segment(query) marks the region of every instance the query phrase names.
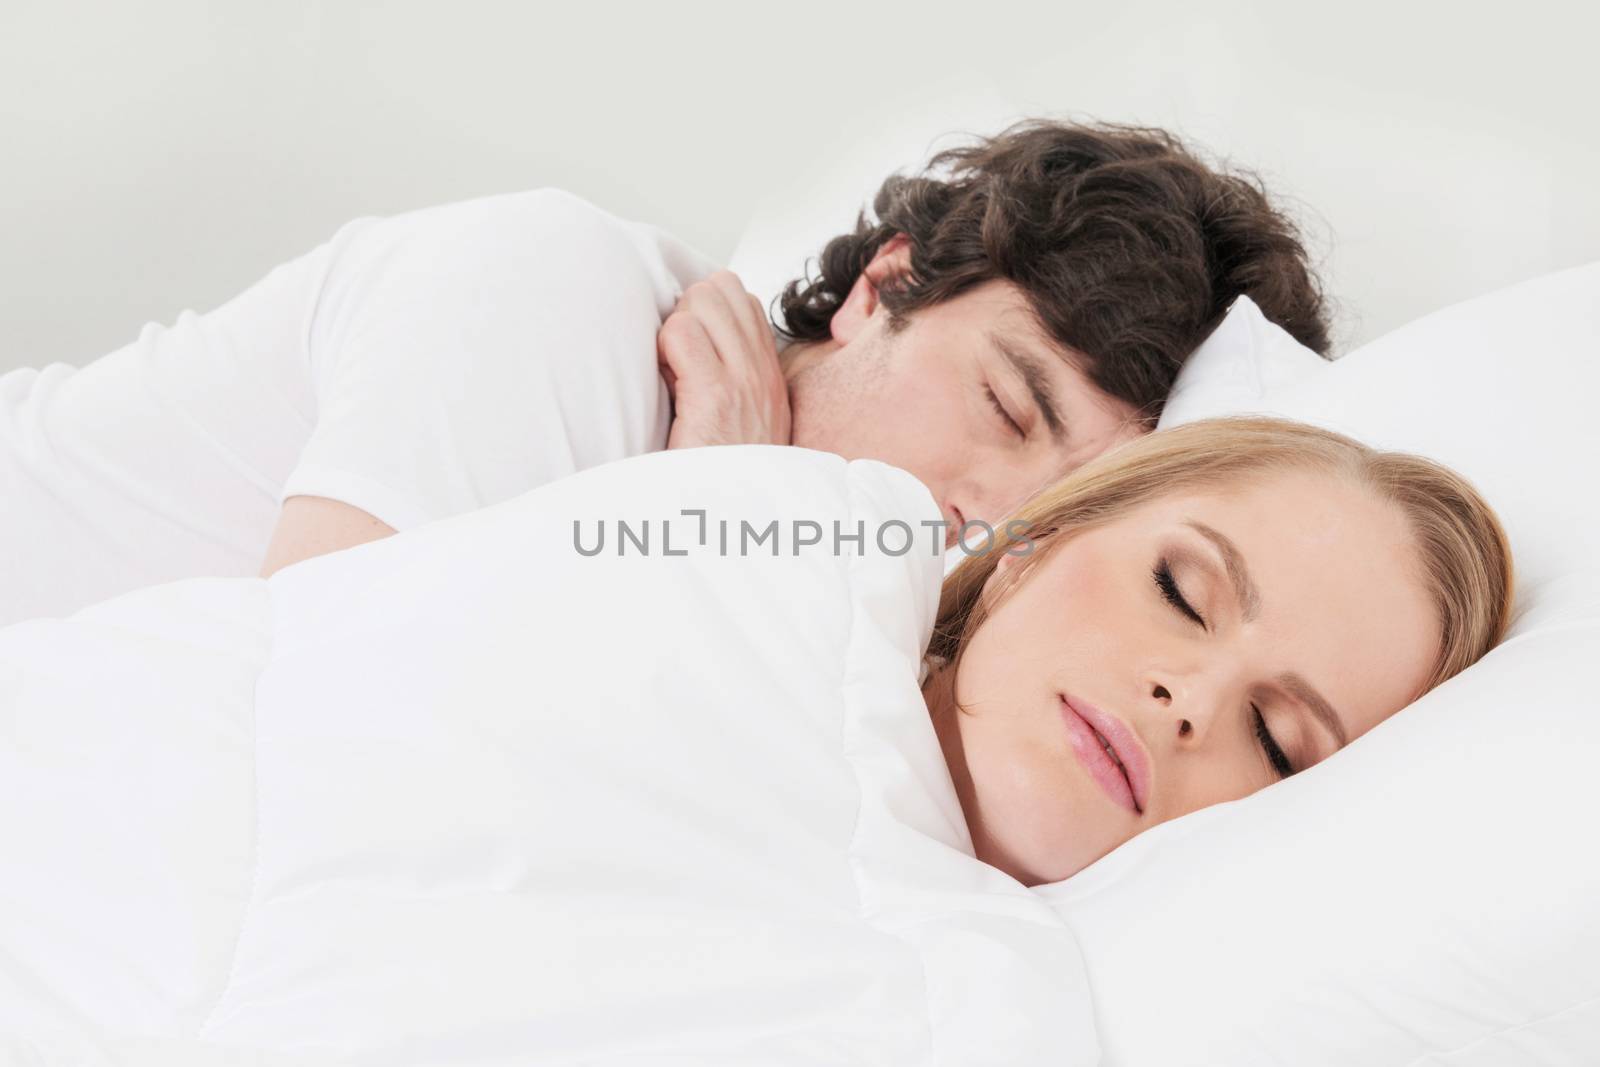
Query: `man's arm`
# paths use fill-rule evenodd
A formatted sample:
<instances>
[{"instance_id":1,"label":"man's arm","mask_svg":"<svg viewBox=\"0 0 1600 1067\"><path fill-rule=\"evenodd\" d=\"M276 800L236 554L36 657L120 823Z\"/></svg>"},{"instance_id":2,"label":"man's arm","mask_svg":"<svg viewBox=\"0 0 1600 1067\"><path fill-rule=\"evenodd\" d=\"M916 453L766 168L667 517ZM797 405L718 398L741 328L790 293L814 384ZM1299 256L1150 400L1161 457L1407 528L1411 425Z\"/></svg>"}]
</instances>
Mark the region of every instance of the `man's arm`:
<instances>
[{"instance_id":1,"label":"man's arm","mask_svg":"<svg viewBox=\"0 0 1600 1067\"><path fill-rule=\"evenodd\" d=\"M360 508L331 499L313 496L293 496L284 501L260 570L260 577L269 577L276 571L299 561L379 539L394 534L396 530Z\"/></svg>"}]
</instances>

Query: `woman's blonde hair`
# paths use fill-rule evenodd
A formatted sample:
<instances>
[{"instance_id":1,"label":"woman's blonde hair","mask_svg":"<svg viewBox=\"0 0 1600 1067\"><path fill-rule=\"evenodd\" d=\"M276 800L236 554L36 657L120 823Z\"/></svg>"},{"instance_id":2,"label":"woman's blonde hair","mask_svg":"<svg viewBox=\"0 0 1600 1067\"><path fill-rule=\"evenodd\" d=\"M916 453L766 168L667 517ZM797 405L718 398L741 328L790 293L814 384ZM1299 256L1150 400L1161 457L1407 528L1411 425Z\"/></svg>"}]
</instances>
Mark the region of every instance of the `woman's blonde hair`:
<instances>
[{"instance_id":1,"label":"woman's blonde hair","mask_svg":"<svg viewBox=\"0 0 1600 1067\"><path fill-rule=\"evenodd\" d=\"M1513 595L1513 566L1507 538L1493 510L1464 478L1438 463L1409 454L1380 451L1334 432L1287 420L1258 417L1233 417L1200 421L1143 437L1085 466L1034 498L995 537L991 550L967 558L945 579L928 654L932 663L953 665L994 604L1056 546L1078 532L1108 522L1144 503L1173 493L1231 486L1277 471L1309 468L1347 477L1401 510L1412 532L1424 582L1437 610L1442 636L1434 666L1423 692L1465 669L1501 640L1508 624ZM1031 549L1018 552L995 596L980 596L1001 557L1011 546L1031 541Z\"/></svg>"}]
</instances>

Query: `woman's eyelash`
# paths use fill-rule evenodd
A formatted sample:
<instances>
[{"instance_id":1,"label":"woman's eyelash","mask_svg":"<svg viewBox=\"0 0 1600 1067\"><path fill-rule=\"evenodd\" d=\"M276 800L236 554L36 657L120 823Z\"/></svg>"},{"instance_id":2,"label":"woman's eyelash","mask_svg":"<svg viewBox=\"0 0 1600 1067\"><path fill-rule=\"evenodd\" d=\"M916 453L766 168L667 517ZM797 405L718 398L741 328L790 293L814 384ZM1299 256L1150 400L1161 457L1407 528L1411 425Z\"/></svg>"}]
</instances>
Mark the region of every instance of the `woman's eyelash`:
<instances>
[{"instance_id":1,"label":"woman's eyelash","mask_svg":"<svg viewBox=\"0 0 1600 1067\"><path fill-rule=\"evenodd\" d=\"M985 384L985 392L991 404L1013 431L1020 437L1026 437L1025 433L1015 419L1011 416L1000 402L992 387Z\"/></svg>"},{"instance_id":2,"label":"woman's eyelash","mask_svg":"<svg viewBox=\"0 0 1600 1067\"><path fill-rule=\"evenodd\" d=\"M1255 732L1265 751L1272 766L1280 778L1286 778L1295 773L1291 763L1266 726L1262 713L1257 705L1251 704Z\"/></svg>"},{"instance_id":3,"label":"woman's eyelash","mask_svg":"<svg viewBox=\"0 0 1600 1067\"><path fill-rule=\"evenodd\" d=\"M1205 620L1188 602L1183 596L1176 583L1171 571L1169 562L1162 558L1153 572L1153 578L1163 597L1181 613L1202 627L1206 627Z\"/></svg>"}]
</instances>

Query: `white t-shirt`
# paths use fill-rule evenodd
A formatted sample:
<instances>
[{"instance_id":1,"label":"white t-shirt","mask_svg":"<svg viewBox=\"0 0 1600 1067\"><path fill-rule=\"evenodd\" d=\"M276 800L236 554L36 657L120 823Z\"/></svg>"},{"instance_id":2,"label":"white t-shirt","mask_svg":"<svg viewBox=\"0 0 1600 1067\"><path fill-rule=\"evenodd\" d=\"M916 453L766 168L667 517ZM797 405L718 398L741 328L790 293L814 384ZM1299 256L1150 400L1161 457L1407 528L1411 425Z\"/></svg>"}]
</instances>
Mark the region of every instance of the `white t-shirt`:
<instances>
[{"instance_id":1,"label":"white t-shirt","mask_svg":"<svg viewBox=\"0 0 1600 1067\"><path fill-rule=\"evenodd\" d=\"M397 530L489 505L580 469L665 447L670 403L656 364L655 334L685 287L715 270L716 264L654 226L623 220L559 189L536 189L350 222L325 243L205 315L184 311L170 328L149 323L135 342L79 369L60 364L0 376L0 623L64 613L137 587L200 575L239 576L257 573L285 497L325 496L363 509Z\"/></svg>"}]
</instances>

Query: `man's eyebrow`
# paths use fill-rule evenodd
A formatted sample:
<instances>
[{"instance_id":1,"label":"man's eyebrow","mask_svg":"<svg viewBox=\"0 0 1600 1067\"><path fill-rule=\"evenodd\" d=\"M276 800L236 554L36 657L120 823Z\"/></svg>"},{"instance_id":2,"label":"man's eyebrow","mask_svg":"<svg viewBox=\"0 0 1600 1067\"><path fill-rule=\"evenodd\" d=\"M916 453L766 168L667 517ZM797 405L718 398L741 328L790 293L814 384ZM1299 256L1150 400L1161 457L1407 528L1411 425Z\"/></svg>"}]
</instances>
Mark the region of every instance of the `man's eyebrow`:
<instances>
[{"instance_id":1,"label":"man's eyebrow","mask_svg":"<svg viewBox=\"0 0 1600 1067\"><path fill-rule=\"evenodd\" d=\"M1250 622L1259 614L1260 596L1250 577L1242 555L1233 542L1219 531L1197 520L1189 519L1184 523L1199 533L1212 543L1220 555L1240 606L1243 619Z\"/></svg>"},{"instance_id":2,"label":"man's eyebrow","mask_svg":"<svg viewBox=\"0 0 1600 1067\"><path fill-rule=\"evenodd\" d=\"M1276 677L1278 684L1304 703L1332 734L1341 748L1348 744L1348 737L1342 722L1328 701L1299 674L1292 672L1287 672Z\"/></svg>"},{"instance_id":3,"label":"man's eyebrow","mask_svg":"<svg viewBox=\"0 0 1600 1067\"><path fill-rule=\"evenodd\" d=\"M1247 621L1259 615L1260 596L1250 577L1242 555L1235 544L1221 532L1197 520L1189 519L1185 523L1210 541L1219 552L1242 609L1242 617ZM1331 704L1302 676L1294 672L1286 672L1277 676L1277 683L1306 706L1334 737L1341 748L1348 743L1347 731Z\"/></svg>"},{"instance_id":4,"label":"man's eyebrow","mask_svg":"<svg viewBox=\"0 0 1600 1067\"><path fill-rule=\"evenodd\" d=\"M1053 388L1045 368L1035 356L1015 345L1006 337L991 329L987 334L988 340L1014 368L1022 378L1034 401L1040 410L1052 437L1059 443L1065 440L1065 426L1057 407Z\"/></svg>"}]
</instances>

